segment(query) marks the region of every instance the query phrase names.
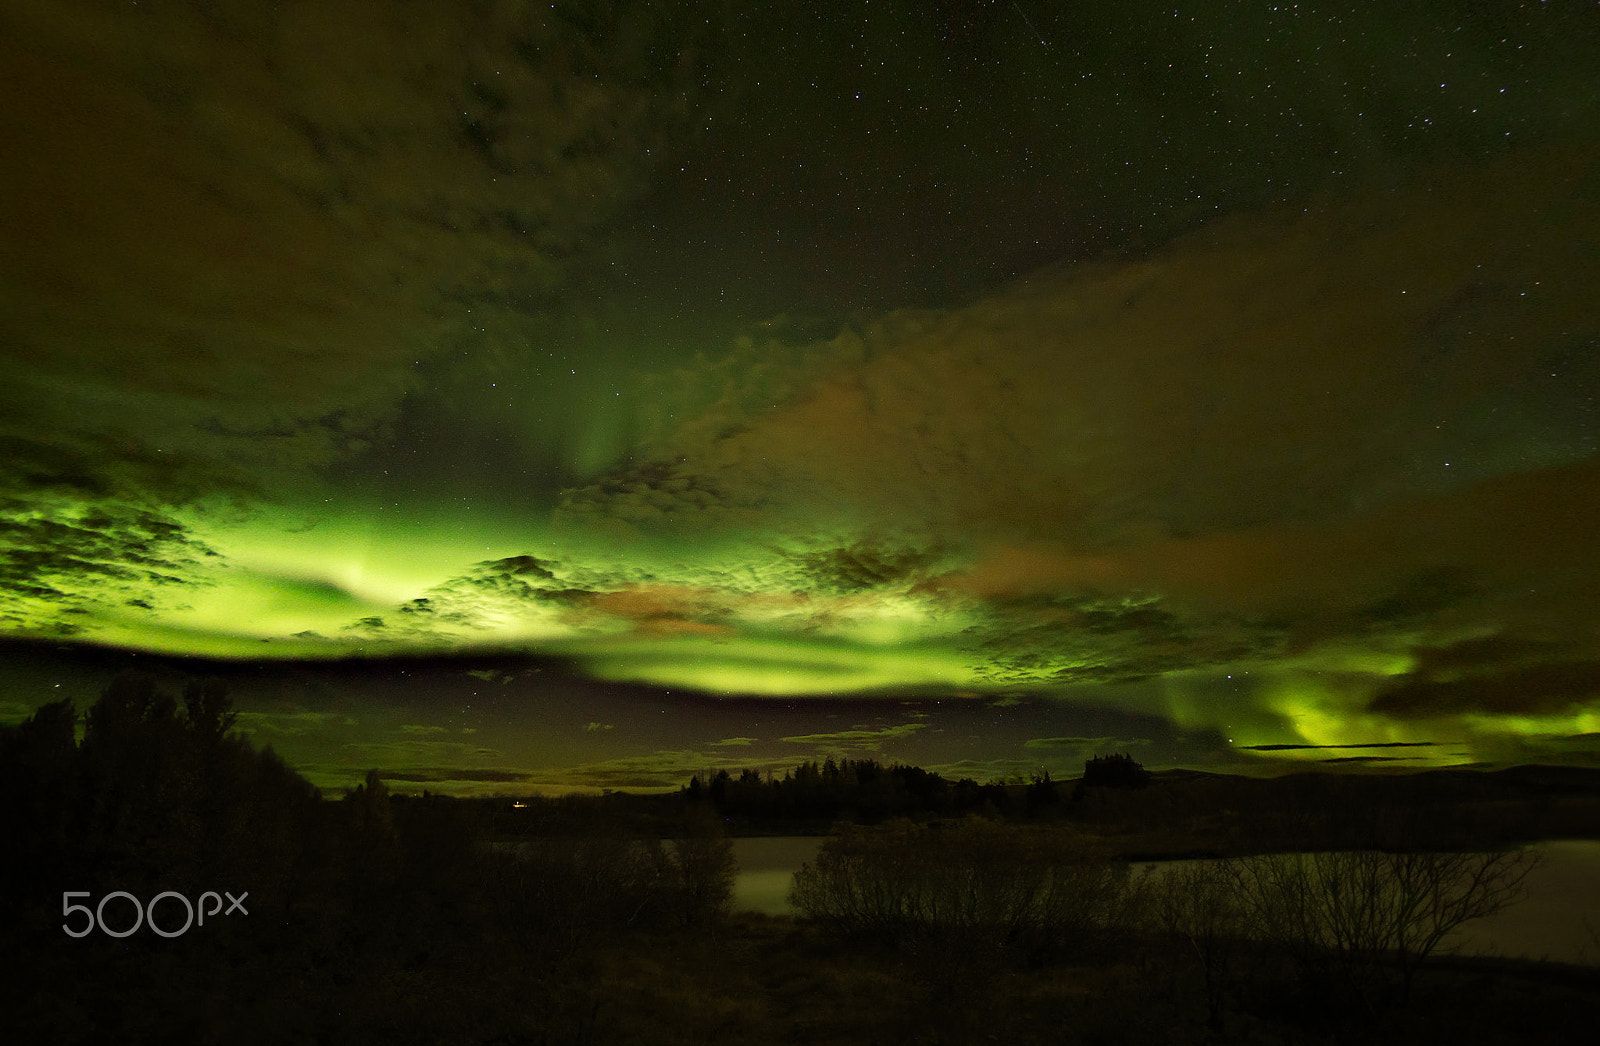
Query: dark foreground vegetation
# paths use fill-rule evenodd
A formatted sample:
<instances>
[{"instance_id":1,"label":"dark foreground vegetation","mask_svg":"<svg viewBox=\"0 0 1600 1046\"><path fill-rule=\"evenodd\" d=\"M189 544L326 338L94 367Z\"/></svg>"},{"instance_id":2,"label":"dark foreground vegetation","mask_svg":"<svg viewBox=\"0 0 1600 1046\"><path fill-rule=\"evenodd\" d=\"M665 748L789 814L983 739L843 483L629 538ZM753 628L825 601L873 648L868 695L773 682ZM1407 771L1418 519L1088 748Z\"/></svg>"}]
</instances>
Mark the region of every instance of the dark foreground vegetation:
<instances>
[{"instance_id":1,"label":"dark foreground vegetation","mask_svg":"<svg viewBox=\"0 0 1600 1046\"><path fill-rule=\"evenodd\" d=\"M391 796L377 774L342 799L329 802L278 760L237 737L222 688L197 683L178 700L133 676L114 682L81 722L67 703L44 706L27 723L0 731L0 815L12 858L5 863L0 927L10 960L0 1018L6 1041L34 1043L771 1043L1566 1042L1600 1016L1600 985L1593 970L1440 957L1441 936L1463 920L1515 902L1531 862L1526 852L1494 845L1440 846L1435 837L1466 829L1426 787L1388 805L1332 806L1300 796L1274 826L1282 845L1146 874L1132 871L1125 850L1155 837L1183 805L1125 756L1096 762L1071 790L1043 778L1019 787L953 785L923 771L860 761L806 766L774 780L756 774L703 779L677 795L513 803ZM784 804L800 824L827 810L877 824L842 825L794 882L800 919L729 914L734 858L723 830L737 820L775 827ZM240 896L248 915L207 908L205 894ZM1242 791L1212 813L1266 808ZM185 927L187 905L207 916Z\"/></svg>"},{"instance_id":2,"label":"dark foreground vegetation","mask_svg":"<svg viewBox=\"0 0 1600 1046\"><path fill-rule=\"evenodd\" d=\"M1093 842L1062 826L1010 826L977 819L954 823L900 823L869 830L845 830L796 875L791 900L822 929L842 940L894 945L923 959L923 974L950 993L1005 967L1033 970L1097 962L1129 962L1168 987L1156 996L1145 983L1146 1003L1178 1032L1186 1016L1210 1034L1236 1033L1277 1019L1303 1033L1361 1031L1368 1035L1406 1013L1419 977L1446 936L1468 920L1495 913L1515 903L1536 861L1531 851L1452 852L1372 849L1269 854L1169 866L1133 875L1128 863L1096 852Z\"/></svg>"},{"instance_id":3,"label":"dark foreground vegetation","mask_svg":"<svg viewBox=\"0 0 1600 1046\"><path fill-rule=\"evenodd\" d=\"M44 706L26 723L0 733L0 814L11 857L3 866L0 936L11 954L0 1021L7 1042L448 1043L592 1042L603 1005L596 994L596 957L648 935L696 932L725 913L734 868L729 845L700 811L684 810L673 840L633 839L599 830L580 840L510 852L487 845L480 806L441 798L396 800L375 775L341 801L329 802L275 757L230 734L227 698L215 687L191 686L180 704L144 679L123 678L114 683L87 714L81 744L74 741L75 714L66 702ZM187 902L198 908L205 893L247 895L243 913L221 914L183 930ZM137 905L158 913L168 938L139 923ZM95 925L69 902L94 908L117 890Z\"/></svg>"}]
</instances>

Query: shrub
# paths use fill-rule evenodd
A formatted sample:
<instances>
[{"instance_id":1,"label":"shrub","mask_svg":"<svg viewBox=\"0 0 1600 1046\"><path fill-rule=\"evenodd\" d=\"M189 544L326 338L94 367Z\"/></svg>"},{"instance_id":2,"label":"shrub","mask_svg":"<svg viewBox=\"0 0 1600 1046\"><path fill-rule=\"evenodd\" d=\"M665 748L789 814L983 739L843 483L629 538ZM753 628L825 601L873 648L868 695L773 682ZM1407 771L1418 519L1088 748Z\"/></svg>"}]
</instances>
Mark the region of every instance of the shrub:
<instances>
[{"instance_id":1,"label":"shrub","mask_svg":"<svg viewBox=\"0 0 1600 1046\"><path fill-rule=\"evenodd\" d=\"M1154 929L1178 943L1178 955L1187 957L1199 967L1208 1025L1215 1033L1222 1033L1225 997L1232 979L1237 958L1236 943L1244 929L1244 913L1219 861L1183 861L1162 869L1148 884L1148 912Z\"/></svg>"},{"instance_id":2,"label":"shrub","mask_svg":"<svg viewBox=\"0 0 1600 1046\"><path fill-rule=\"evenodd\" d=\"M1536 855L1526 849L1496 852L1392 852L1371 850L1262 855L1225 862L1224 873L1244 914L1248 934L1283 949L1308 990L1350 993L1370 1011L1384 987L1390 967L1398 973L1401 1000L1408 995L1415 973L1461 923L1498 912L1522 897L1523 883L1536 864Z\"/></svg>"},{"instance_id":3,"label":"shrub","mask_svg":"<svg viewBox=\"0 0 1600 1046\"><path fill-rule=\"evenodd\" d=\"M979 948L1012 948L1034 952L1092 949L1129 920L1132 894L1127 863L1097 857L1065 832L1001 825L972 817L957 824L916 825L902 820L876 829L850 829L832 838L796 875L790 901L805 914L843 935L870 937L892 942L929 941Z\"/></svg>"},{"instance_id":4,"label":"shrub","mask_svg":"<svg viewBox=\"0 0 1600 1046\"><path fill-rule=\"evenodd\" d=\"M732 847L715 818L691 815L686 822L684 834L662 851L662 870L677 917L685 925L699 925L719 919L728 912L737 869Z\"/></svg>"}]
</instances>

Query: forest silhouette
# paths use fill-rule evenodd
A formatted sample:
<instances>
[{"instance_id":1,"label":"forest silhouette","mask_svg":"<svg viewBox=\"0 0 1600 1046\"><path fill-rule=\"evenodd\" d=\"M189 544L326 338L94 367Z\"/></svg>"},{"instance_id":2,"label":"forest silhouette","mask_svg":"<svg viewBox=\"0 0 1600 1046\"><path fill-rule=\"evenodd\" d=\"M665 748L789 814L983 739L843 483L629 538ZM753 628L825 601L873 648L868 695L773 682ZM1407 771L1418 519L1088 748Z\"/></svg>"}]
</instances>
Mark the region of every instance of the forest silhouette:
<instances>
[{"instance_id":1,"label":"forest silhouette","mask_svg":"<svg viewBox=\"0 0 1600 1046\"><path fill-rule=\"evenodd\" d=\"M4 863L4 937L25 960L5 981L8 1021L25 1042L292 1042L583 1041L596 1016L582 979L583 958L625 934L696 926L725 912L734 868L728 843L700 811L686 810L671 841L632 839L600 829L580 842L514 853L487 846L482 806L441 797L393 797L375 772L339 801L328 801L274 755L229 732L234 718L221 685L199 681L185 688L181 705L144 676L116 678L84 717L81 744L75 736L78 717L68 701L45 705L20 725L0 731L0 791L12 859ZM87 892L89 905L119 890L144 903L170 890L193 902L207 891L248 893L247 915L216 918L169 939L143 929L122 939L95 931L78 940L63 933L62 894ZM134 922L133 902L119 901L103 913L117 931ZM182 924L181 905L174 899L161 912L169 925Z\"/></svg>"},{"instance_id":2,"label":"forest silhouette","mask_svg":"<svg viewBox=\"0 0 1600 1046\"><path fill-rule=\"evenodd\" d=\"M1530 1030L1554 1037L1600 1001L1593 970L1437 962L1449 929L1515 902L1534 859L1519 847L1449 844L1470 817L1449 816L1438 785L1408 784L1400 802L1351 807L1349 795L1295 781L1274 785L1278 815L1249 806L1249 833L1221 807L1269 794L1207 779L1167 793L1127 754L1096 757L1071 786L1042 771L1028 783L982 784L868 759L824 759L780 773L707 771L669 795L472 800L392 794L376 770L340 799L327 799L276 756L239 736L224 685L196 680L176 698L145 676L117 677L82 717L63 700L0 732L0 815L10 847L0 927L16 961L4 979L4 1020L19 1042L640 1043L740 1042L1030 1042L1399 1041L1425 1025L1463 1042L1523 1041ZM829 834L794 880L795 918L731 912L735 865L728 830ZM1218 806L1210 840L1229 856L1140 873L1127 858L1157 834L1193 846L1175 826L1201 821L1181 794Z\"/></svg>"}]
</instances>

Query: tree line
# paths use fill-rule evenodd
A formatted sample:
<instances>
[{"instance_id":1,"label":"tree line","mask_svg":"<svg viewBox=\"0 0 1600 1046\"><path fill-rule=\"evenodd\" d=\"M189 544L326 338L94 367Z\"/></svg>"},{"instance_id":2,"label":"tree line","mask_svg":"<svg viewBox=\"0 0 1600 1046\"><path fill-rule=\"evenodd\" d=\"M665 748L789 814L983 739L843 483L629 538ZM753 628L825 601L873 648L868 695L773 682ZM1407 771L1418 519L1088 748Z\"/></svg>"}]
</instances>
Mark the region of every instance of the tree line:
<instances>
[{"instance_id":1,"label":"tree line","mask_svg":"<svg viewBox=\"0 0 1600 1046\"><path fill-rule=\"evenodd\" d=\"M584 965L599 947L637 933L669 933L718 921L727 911L735 865L717 821L686 810L665 841L597 830L589 838L497 848L490 839L482 804L441 797L396 798L377 774L332 803L269 750L260 750L232 730L235 714L222 684L196 681L175 697L141 675L116 678L81 718L67 700L45 705L20 724L0 729L0 832L10 852L0 867L0 939L6 940L14 973L0 982L0 1012L22 1041L443 1042L584 1040L597 1018ZM67 903L126 894L103 912L119 934L162 895L169 932L207 891L247 897L241 914L211 920L171 937L152 932L153 920L123 937L96 929L80 937L64 932Z\"/></svg>"},{"instance_id":2,"label":"tree line","mask_svg":"<svg viewBox=\"0 0 1600 1046\"><path fill-rule=\"evenodd\" d=\"M829 758L821 762L807 761L779 775L746 769L735 775L726 769L694 776L681 792L689 802L708 802L722 815L755 818L839 819L846 817L870 821L892 816L961 813L982 810L986 804L1001 810L1011 802L1004 786L982 786L967 778L953 783L938 774L918 767L897 764L888 766L870 758Z\"/></svg>"},{"instance_id":3,"label":"tree line","mask_svg":"<svg viewBox=\"0 0 1600 1046\"><path fill-rule=\"evenodd\" d=\"M886 765L872 758L827 758L821 762L807 761L778 775L746 768L735 775L726 769L696 774L680 793L686 801L708 803L724 816L754 819L846 820L868 824L898 817L983 815L1006 818L1044 815L1063 803L1058 782L1052 781L1048 770L1039 771L1021 788L994 782L982 784L968 777L953 781L921 767L899 764ZM1077 801L1094 788L1139 788L1149 783L1149 772L1125 754L1091 758L1070 797Z\"/></svg>"}]
</instances>

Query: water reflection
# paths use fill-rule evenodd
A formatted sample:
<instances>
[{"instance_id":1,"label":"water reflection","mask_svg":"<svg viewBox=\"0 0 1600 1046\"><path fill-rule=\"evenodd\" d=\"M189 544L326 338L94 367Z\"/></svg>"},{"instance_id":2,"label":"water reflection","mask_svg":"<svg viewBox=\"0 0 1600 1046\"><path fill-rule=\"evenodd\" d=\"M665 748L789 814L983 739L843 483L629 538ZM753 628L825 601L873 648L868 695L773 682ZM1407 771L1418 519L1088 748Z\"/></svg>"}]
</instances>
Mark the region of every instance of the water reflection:
<instances>
[{"instance_id":1,"label":"water reflection","mask_svg":"<svg viewBox=\"0 0 1600 1046\"><path fill-rule=\"evenodd\" d=\"M1565 840L1535 845L1544 862L1529 876L1527 896L1518 904L1494 916L1466 923L1459 933L1446 941L1447 946L1460 943L1462 952L1577 963L1600 964L1600 840Z\"/></svg>"},{"instance_id":2,"label":"water reflection","mask_svg":"<svg viewBox=\"0 0 1600 1046\"><path fill-rule=\"evenodd\" d=\"M734 886L732 906L735 910L760 912L768 914L794 914L787 898L794 873L806 862L812 859L825 841L825 837L767 837L763 838L738 838L733 840L735 856L739 870Z\"/></svg>"}]
</instances>

